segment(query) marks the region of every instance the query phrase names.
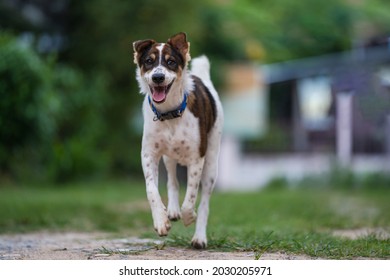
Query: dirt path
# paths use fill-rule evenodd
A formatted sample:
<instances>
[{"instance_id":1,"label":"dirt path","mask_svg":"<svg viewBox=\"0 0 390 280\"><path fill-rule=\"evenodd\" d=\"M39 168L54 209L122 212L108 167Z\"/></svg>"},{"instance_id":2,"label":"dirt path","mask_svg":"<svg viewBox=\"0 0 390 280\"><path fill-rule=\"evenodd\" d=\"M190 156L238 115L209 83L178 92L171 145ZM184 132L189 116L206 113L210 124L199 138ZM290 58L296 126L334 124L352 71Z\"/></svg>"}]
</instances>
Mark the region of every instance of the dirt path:
<instances>
[{"instance_id":1,"label":"dirt path","mask_svg":"<svg viewBox=\"0 0 390 280\"><path fill-rule=\"evenodd\" d=\"M31 260L35 259L40 260L75 260L98 259L118 260L134 259L143 260L178 259L185 260L189 259L202 260L214 259L225 260L254 260L256 256L254 252L220 252L209 250L195 250L187 248L167 247L159 240L132 238L116 238L107 234L101 233L83 233L69 232L63 233L40 232L36 233L4 235L0 235L0 260ZM333 234L340 237L354 239L369 235L374 235L379 239L386 239L390 237L390 233L382 228L375 229L363 228L365 229L345 230L334 231ZM312 259L312 257L305 255L293 255L280 252L281 253L264 253L259 259L276 260L307 259Z\"/></svg>"},{"instance_id":2,"label":"dirt path","mask_svg":"<svg viewBox=\"0 0 390 280\"><path fill-rule=\"evenodd\" d=\"M115 239L106 234L100 233L76 233L72 232L64 233L57 233L42 232L38 233L7 235L0 235L0 259L29 260L35 259L42 260L70 260L103 259L114 260L137 259L141 260L176 259L180 259L184 260L189 259L205 260L212 259L245 260L254 260L256 255L252 252L219 252L204 250L195 250L183 248L171 247L164 247L161 241L146 239L131 238L123 239ZM266 253L261 256L261 259L281 259L285 260L294 259L310 259L310 256L294 255L289 255L282 253Z\"/></svg>"}]
</instances>

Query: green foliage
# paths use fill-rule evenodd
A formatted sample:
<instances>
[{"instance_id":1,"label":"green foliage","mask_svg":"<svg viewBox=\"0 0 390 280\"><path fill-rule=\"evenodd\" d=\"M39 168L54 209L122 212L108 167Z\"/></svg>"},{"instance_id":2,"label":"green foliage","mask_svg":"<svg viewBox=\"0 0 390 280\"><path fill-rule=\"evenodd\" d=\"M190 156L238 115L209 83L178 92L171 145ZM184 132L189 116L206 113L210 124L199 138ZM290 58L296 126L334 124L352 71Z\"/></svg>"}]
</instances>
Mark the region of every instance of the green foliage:
<instances>
[{"instance_id":1,"label":"green foliage","mask_svg":"<svg viewBox=\"0 0 390 280\"><path fill-rule=\"evenodd\" d=\"M104 140L106 136L105 105L107 98L105 79L101 74L91 75L84 75L79 71L63 65L56 65L50 75L47 75L49 81L47 86L44 90L44 98L43 102L47 110L42 121L44 128L48 134L45 145L51 151L48 156L49 172L50 177L59 181L64 181L69 178L73 178L89 176L98 172L104 172L107 166L107 158Z\"/></svg>"},{"instance_id":2,"label":"green foliage","mask_svg":"<svg viewBox=\"0 0 390 280\"><path fill-rule=\"evenodd\" d=\"M361 8L356 10L357 18L361 23L358 30L356 31L356 35L360 35L359 33L368 30L366 29L375 30L375 35L385 34L390 32L390 14L387 12L390 6L388 1L384 0L372 0L370 1L363 1L359 8Z\"/></svg>"},{"instance_id":3,"label":"green foliage","mask_svg":"<svg viewBox=\"0 0 390 280\"><path fill-rule=\"evenodd\" d=\"M24 46L15 40L2 38L0 46L0 71L1 77L0 98L0 140L0 165L2 172L12 176L17 179L33 179L63 181L79 177L84 177L105 171L108 163L107 152L104 148L106 135L105 108L107 100L106 84L104 76L98 73L94 75L86 75L79 71L66 65L56 64L54 59L43 60L28 46Z\"/></svg>"},{"instance_id":4,"label":"green foliage","mask_svg":"<svg viewBox=\"0 0 390 280\"><path fill-rule=\"evenodd\" d=\"M242 33L247 37L252 36L267 50L264 59L269 62L285 60L316 55L344 50L350 47L353 28L353 23L354 9L346 1L338 0L321 1L309 0L296 1L292 0L272 0L258 1L254 0L238 1L232 1L231 9L235 17L245 28L246 32Z\"/></svg>"},{"instance_id":5,"label":"green foliage","mask_svg":"<svg viewBox=\"0 0 390 280\"><path fill-rule=\"evenodd\" d=\"M0 33L0 142L0 169L9 169L8 162L16 152L27 144L37 141L40 136L38 114L40 110L40 98L39 91L43 81L42 70L44 66L38 56L30 49L17 43L8 35Z\"/></svg>"}]
</instances>

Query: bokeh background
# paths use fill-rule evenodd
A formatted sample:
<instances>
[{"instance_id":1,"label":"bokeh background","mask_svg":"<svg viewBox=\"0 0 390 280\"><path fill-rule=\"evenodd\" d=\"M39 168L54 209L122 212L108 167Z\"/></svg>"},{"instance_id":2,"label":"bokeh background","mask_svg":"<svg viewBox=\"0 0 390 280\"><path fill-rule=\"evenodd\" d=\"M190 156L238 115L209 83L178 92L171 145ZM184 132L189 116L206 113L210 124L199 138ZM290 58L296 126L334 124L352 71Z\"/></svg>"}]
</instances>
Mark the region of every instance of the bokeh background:
<instances>
[{"instance_id":1,"label":"bokeh background","mask_svg":"<svg viewBox=\"0 0 390 280\"><path fill-rule=\"evenodd\" d=\"M212 64L212 76L226 108L226 131L222 149L223 160L220 183L221 188L230 188L238 185L252 187L266 183L275 176L296 178L312 170L304 165L314 166L317 173L328 171L340 164L361 172L388 172L390 165L390 123L390 43L390 5L387 0L259 0L209 0L189 1L137 0L127 1L87 0L83 1L63 0L0 0L0 182L40 182L61 183L80 180L124 177L142 178L140 163L140 145L142 122L140 105L143 98L138 92L133 61L132 41L150 38L163 42L177 32L185 31L191 44L192 57L206 53ZM343 137L347 144L338 144L337 121L337 95L350 96L346 103L347 136ZM267 170L273 165L279 172ZM359 162L357 155L365 155ZM253 178L246 182L242 178Z\"/></svg>"}]
</instances>

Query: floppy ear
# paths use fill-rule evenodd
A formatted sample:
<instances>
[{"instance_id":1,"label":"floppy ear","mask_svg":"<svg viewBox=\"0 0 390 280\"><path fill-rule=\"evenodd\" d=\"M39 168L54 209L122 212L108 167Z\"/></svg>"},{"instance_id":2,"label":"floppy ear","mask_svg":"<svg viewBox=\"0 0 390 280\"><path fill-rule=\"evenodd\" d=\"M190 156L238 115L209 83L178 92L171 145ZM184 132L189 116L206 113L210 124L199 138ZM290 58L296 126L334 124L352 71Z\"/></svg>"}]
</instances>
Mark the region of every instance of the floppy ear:
<instances>
[{"instance_id":1,"label":"floppy ear","mask_svg":"<svg viewBox=\"0 0 390 280\"><path fill-rule=\"evenodd\" d=\"M156 43L156 41L149 39L145 39L147 40L141 40L133 42L134 58L134 63L137 64L138 64L138 59L141 54L152 45L155 43Z\"/></svg>"},{"instance_id":2,"label":"floppy ear","mask_svg":"<svg viewBox=\"0 0 390 280\"><path fill-rule=\"evenodd\" d=\"M191 58L189 52L190 48L190 44L191 43L187 42L187 38L186 33L182 32L181 32L177 34L168 39L167 44L171 45L174 48L179 51L186 60L186 62L190 61Z\"/></svg>"}]
</instances>

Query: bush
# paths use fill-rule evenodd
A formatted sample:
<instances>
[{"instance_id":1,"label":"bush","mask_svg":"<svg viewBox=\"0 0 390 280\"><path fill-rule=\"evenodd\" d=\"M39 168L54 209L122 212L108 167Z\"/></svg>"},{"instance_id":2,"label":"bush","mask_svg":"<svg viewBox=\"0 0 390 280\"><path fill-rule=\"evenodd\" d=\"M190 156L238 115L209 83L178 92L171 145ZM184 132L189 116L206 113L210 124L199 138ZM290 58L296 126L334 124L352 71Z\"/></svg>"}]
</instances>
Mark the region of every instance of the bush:
<instances>
[{"instance_id":1,"label":"bush","mask_svg":"<svg viewBox=\"0 0 390 280\"><path fill-rule=\"evenodd\" d=\"M42 71L44 66L38 56L32 50L17 43L8 36L0 34L0 169L4 172L10 171L10 162L15 153L26 145L37 142L40 134L39 127L39 122L37 116L40 109L38 92L43 82Z\"/></svg>"},{"instance_id":2,"label":"bush","mask_svg":"<svg viewBox=\"0 0 390 280\"><path fill-rule=\"evenodd\" d=\"M104 149L106 133L105 110L106 98L105 79L101 75L97 74L92 77L86 77L80 72L69 67L56 65L43 92L43 102L46 108L45 113L41 115L41 125L47 137L43 143L45 148L49 151L46 158L49 176L56 181L65 181L69 179L88 176L104 172L107 168L108 161L105 149Z\"/></svg>"},{"instance_id":3,"label":"bush","mask_svg":"<svg viewBox=\"0 0 390 280\"><path fill-rule=\"evenodd\" d=\"M100 74L85 75L79 71L68 66L56 64L53 58L44 60L37 55L31 47L24 46L8 36L0 35L0 169L2 174L15 179L26 180L37 179L41 180L62 181L104 173L109 163L108 153L105 149L107 134L107 125L105 119L105 110L107 102L107 97L105 77Z\"/></svg>"}]
</instances>

